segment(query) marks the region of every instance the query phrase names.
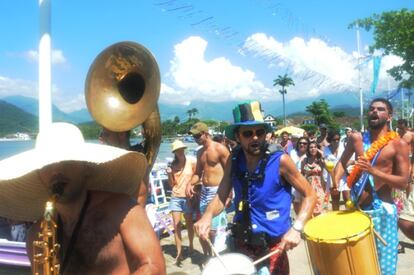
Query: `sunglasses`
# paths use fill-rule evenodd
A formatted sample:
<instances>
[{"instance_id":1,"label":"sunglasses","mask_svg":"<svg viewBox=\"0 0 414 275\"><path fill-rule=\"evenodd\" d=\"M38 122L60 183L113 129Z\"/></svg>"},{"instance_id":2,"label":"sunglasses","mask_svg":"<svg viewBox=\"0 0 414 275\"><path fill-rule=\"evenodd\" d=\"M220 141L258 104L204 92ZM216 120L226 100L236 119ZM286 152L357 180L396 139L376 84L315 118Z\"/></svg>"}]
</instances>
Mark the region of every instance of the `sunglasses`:
<instances>
[{"instance_id":1,"label":"sunglasses","mask_svg":"<svg viewBox=\"0 0 414 275\"><path fill-rule=\"evenodd\" d=\"M199 133L199 134L192 135L194 139L198 140L199 139L201 138L202 134L203 133Z\"/></svg>"},{"instance_id":2,"label":"sunglasses","mask_svg":"<svg viewBox=\"0 0 414 275\"><path fill-rule=\"evenodd\" d=\"M332 141L340 142L339 141L341 140L339 139L332 139Z\"/></svg>"},{"instance_id":3,"label":"sunglasses","mask_svg":"<svg viewBox=\"0 0 414 275\"><path fill-rule=\"evenodd\" d=\"M306 142L299 142L299 145L308 145L308 143Z\"/></svg>"},{"instance_id":4,"label":"sunglasses","mask_svg":"<svg viewBox=\"0 0 414 275\"><path fill-rule=\"evenodd\" d=\"M266 134L266 130L264 129L259 129L257 130L248 130L241 132L241 135L245 138L250 138L254 136L261 137Z\"/></svg>"}]
</instances>

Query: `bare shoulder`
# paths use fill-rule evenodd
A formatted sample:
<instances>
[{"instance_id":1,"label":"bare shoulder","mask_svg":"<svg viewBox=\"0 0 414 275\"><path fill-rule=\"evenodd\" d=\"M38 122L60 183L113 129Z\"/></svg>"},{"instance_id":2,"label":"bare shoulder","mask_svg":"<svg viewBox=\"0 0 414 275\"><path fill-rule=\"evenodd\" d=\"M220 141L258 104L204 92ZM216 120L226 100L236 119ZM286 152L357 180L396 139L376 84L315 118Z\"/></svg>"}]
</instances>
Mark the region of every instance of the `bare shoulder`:
<instances>
[{"instance_id":1,"label":"bare shoulder","mask_svg":"<svg viewBox=\"0 0 414 275\"><path fill-rule=\"evenodd\" d=\"M414 138L414 132L410 131L407 131L402 137L402 139L406 141L409 145L410 144L413 142Z\"/></svg>"},{"instance_id":2,"label":"bare shoulder","mask_svg":"<svg viewBox=\"0 0 414 275\"><path fill-rule=\"evenodd\" d=\"M102 210L104 209L108 209L113 213L118 211L111 211L114 209L130 209L137 205L138 205L136 201L128 195L120 193L116 193L101 191L91 191L91 206Z\"/></svg>"},{"instance_id":3,"label":"bare shoulder","mask_svg":"<svg viewBox=\"0 0 414 275\"><path fill-rule=\"evenodd\" d=\"M359 132L353 132L350 137L350 141L356 143L354 142L358 142L362 141L362 134Z\"/></svg>"},{"instance_id":4,"label":"bare shoulder","mask_svg":"<svg viewBox=\"0 0 414 275\"><path fill-rule=\"evenodd\" d=\"M216 142L215 143L215 149L221 154L219 155L223 155L226 156L230 154L228 149L227 148L227 147L220 143Z\"/></svg>"},{"instance_id":5,"label":"bare shoulder","mask_svg":"<svg viewBox=\"0 0 414 275\"><path fill-rule=\"evenodd\" d=\"M293 161L289 155L285 153L281 155L280 161L280 165L281 169L285 169L286 171L290 171L291 169L296 170L297 170L295 165Z\"/></svg>"},{"instance_id":6,"label":"bare shoulder","mask_svg":"<svg viewBox=\"0 0 414 275\"><path fill-rule=\"evenodd\" d=\"M407 150L408 151L409 142L407 142L407 140L403 138L397 138L392 141L392 145L398 150ZM405 151L401 151L403 152Z\"/></svg>"}]
</instances>

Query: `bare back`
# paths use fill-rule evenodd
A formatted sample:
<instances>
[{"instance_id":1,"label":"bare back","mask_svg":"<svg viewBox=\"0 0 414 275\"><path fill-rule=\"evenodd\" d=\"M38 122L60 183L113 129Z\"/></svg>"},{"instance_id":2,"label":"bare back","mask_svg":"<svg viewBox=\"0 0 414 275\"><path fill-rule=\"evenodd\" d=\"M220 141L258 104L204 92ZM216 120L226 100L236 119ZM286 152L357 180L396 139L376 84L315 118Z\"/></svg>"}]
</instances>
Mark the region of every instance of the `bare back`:
<instances>
[{"instance_id":1,"label":"bare back","mask_svg":"<svg viewBox=\"0 0 414 275\"><path fill-rule=\"evenodd\" d=\"M158 240L147 218L145 211L134 202L124 195L104 192L91 192L90 203L81 226L64 274L131 274L135 272L141 273L145 270L149 274L165 274L165 265ZM28 250L30 253L33 239L39 228L39 224L37 223L31 228L28 239ZM63 233L63 237L61 243L61 250L65 252L67 249L70 237ZM156 267L151 267L147 269L146 264L151 261Z\"/></svg>"},{"instance_id":2,"label":"bare back","mask_svg":"<svg viewBox=\"0 0 414 275\"><path fill-rule=\"evenodd\" d=\"M230 154L227 148L223 144L212 141L207 148L203 148L198 152L197 159L197 172L201 177L203 185L208 186L218 186L223 177L224 173L224 167Z\"/></svg>"}]
</instances>

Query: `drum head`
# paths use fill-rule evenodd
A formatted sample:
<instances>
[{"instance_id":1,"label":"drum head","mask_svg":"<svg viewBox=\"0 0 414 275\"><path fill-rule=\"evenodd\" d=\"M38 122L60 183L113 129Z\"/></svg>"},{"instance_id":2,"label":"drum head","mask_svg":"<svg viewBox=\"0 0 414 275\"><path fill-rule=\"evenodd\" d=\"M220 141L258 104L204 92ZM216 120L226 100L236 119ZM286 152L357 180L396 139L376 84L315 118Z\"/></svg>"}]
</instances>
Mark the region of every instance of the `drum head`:
<instances>
[{"instance_id":1,"label":"drum head","mask_svg":"<svg viewBox=\"0 0 414 275\"><path fill-rule=\"evenodd\" d=\"M210 259L204 269L201 275L219 275L217 274L234 275L238 274L245 275L250 275L256 272L255 266L252 264L252 260L248 257L242 254L238 253L230 253L226 254L220 255L225 265L225 268L223 265L216 257Z\"/></svg>"},{"instance_id":2,"label":"drum head","mask_svg":"<svg viewBox=\"0 0 414 275\"><path fill-rule=\"evenodd\" d=\"M349 240L358 239L362 236L367 235L372 225L370 218L365 214L358 211L333 211L318 216L308 221L305 226L304 231L306 239L311 241L333 243L341 243L349 241Z\"/></svg>"}]
</instances>

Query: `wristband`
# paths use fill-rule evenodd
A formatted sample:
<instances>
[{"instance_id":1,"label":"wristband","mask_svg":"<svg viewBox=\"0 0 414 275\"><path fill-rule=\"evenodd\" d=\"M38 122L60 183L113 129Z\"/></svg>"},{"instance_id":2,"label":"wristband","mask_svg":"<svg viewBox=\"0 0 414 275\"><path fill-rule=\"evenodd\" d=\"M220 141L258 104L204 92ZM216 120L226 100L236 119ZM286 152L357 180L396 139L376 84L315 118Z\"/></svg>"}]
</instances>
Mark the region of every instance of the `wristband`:
<instances>
[{"instance_id":1,"label":"wristband","mask_svg":"<svg viewBox=\"0 0 414 275\"><path fill-rule=\"evenodd\" d=\"M292 226L292 228L296 231L300 233L303 233L304 229L304 227L303 223L297 220L297 222L296 220Z\"/></svg>"}]
</instances>

